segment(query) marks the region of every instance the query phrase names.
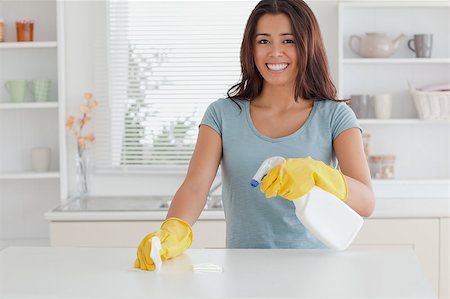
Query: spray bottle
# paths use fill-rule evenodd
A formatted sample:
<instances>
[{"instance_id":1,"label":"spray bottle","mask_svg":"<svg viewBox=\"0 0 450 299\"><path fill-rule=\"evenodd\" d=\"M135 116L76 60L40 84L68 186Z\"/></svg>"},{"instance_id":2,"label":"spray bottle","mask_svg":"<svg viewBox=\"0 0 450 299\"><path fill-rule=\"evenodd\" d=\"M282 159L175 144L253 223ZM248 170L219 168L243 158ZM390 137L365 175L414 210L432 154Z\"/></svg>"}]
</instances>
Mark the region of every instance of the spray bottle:
<instances>
[{"instance_id":1,"label":"spray bottle","mask_svg":"<svg viewBox=\"0 0 450 299\"><path fill-rule=\"evenodd\" d=\"M302 197L293 200L298 218L308 231L328 247L337 250L345 250L351 243L358 233L362 226L363 222L363 218L340 199L334 195L316 186L314 186L309 192ZM263 162L250 183L252 187L257 187L272 168L283 163L286 160L282 157L276 156L267 159Z\"/></svg>"}]
</instances>

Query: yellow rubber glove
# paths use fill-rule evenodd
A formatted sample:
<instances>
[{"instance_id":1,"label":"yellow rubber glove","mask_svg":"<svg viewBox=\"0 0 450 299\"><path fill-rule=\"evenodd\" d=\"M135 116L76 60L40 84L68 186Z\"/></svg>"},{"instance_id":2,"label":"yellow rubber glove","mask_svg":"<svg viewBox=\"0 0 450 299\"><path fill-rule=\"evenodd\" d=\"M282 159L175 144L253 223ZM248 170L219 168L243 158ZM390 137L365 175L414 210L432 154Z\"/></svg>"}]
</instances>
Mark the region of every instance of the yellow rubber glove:
<instances>
[{"instance_id":1,"label":"yellow rubber glove","mask_svg":"<svg viewBox=\"0 0 450 299\"><path fill-rule=\"evenodd\" d=\"M279 195L291 201L303 196L310 191L313 186L317 186L328 192L333 194L342 200L346 199L348 194L346 181L342 173L338 170L320 161L315 160L310 157L303 158L287 159L284 163L273 168L264 178L261 183L260 190L266 193L267 198L273 197Z\"/></svg>"},{"instance_id":2,"label":"yellow rubber glove","mask_svg":"<svg viewBox=\"0 0 450 299\"><path fill-rule=\"evenodd\" d=\"M162 224L159 231L154 232L144 237L137 249L137 258L134 265L135 268L139 268L143 270L153 271L155 269L155 265L153 261L150 257L151 243L151 238L155 236L159 238L161 242L161 248L160 253L162 261L173 258L179 255L191 245L192 241L192 227L186 222L177 218L167 218Z\"/></svg>"}]
</instances>

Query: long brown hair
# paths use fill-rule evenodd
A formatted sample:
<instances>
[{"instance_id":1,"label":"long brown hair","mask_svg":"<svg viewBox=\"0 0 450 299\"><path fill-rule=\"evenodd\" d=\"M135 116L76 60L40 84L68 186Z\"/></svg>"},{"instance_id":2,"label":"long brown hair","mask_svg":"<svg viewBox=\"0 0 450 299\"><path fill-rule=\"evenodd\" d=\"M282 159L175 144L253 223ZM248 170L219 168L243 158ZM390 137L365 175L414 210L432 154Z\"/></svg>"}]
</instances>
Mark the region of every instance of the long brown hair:
<instances>
[{"instance_id":1,"label":"long brown hair","mask_svg":"<svg viewBox=\"0 0 450 299\"><path fill-rule=\"evenodd\" d=\"M298 72L296 80L295 93L295 101L299 98L318 100L327 99L332 100L336 100L336 89L331 79L328 67L328 62L321 35L318 23L312 11L304 1L300 0L262 0L256 6L250 15L246 25L241 46L240 54L241 66L241 81L234 85L228 90L227 95L231 100L238 99L250 99L258 95L262 92L263 82L264 79L257 69L254 60L254 45L256 26L260 17L266 14L278 14L283 13L287 15L291 20L295 40L298 59Z\"/></svg>"}]
</instances>

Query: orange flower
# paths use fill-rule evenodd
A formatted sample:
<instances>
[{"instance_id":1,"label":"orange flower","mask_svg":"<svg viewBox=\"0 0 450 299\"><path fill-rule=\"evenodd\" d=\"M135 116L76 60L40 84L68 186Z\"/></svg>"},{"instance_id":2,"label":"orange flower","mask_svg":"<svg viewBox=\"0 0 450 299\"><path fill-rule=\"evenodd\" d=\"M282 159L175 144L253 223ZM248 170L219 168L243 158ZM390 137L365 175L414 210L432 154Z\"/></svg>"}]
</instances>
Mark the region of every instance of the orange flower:
<instances>
[{"instance_id":1,"label":"orange flower","mask_svg":"<svg viewBox=\"0 0 450 299\"><path fill-rule=\"evenodd\" d=\"M78 140L78 144L82 147L84 147L86 143L86 141L85 137L79 137Z\"/></svg>"},{"instance_id":2,"label":"orange flower","mask_svg":"<svg viewBox=\"0 0 450 299\"><path fill-rule=\"evenodd\" d=\"M66 123L66 127L70 129L72 129L75 119L74 116L69 116L67 119Z\"/></svg>"},{"instance_id":3,"label":"orange flower","mask_svg":"<svg viewBox=\"0 0 450 299\"><path fill-rule=\"evenodd\" d=\"M86 92L84 93L84 97L86 100L90 100L92 97L92 93L88 92Z\"/></svg>"},{"instance_id":4,"label":"orange flower","mask_svg":"<svg viewBox=\"0 0 450 299\"><path fill-rule=\"evenodd\" d=\"M94 134L93 135L92 133L87 135L86 134L85 139L91 142L95 141L95 137Z\"/></svg>"},{"instance_id":5,"label":"orange flower","mask_svg":"<svg viewBox=\"0 0 450 299\"><path fill-rule=\"evenodd\" d=\"M97 101L96 101L92 99L90 100L89 101L89 108L92 109L93 109L98 106L98 105Z\"/></svg>"},{"instance_id":6,"label":"orange flower","mask_svg":"<svg viewBox=\"0 0 450 299\"><path fill-rule=\"evenodd\" d=\"M80 107L80 111L83 113L87 113L90 112L90 108L89 107L85 105L81 105Z\"/></svg>"},{"instance_id":7,"label":"orange flower","mask_svg":"<svg viewBox=\"0 0 450 299\"><path fill-rule=\"evenodd\" d=\"M87 134L85 132L86 128L85 127L86 123L90 121L92 117L89 113L98 106L97 102L93 97L92 93L88 92L84 92L84 99L88 102L79 106L82 114L80 118L69 115L66 121L66 126L76 138L79 154L82 154L86 147L89 142L95 142L95 135L91 133Z\"/></svg>"}]
</instances>

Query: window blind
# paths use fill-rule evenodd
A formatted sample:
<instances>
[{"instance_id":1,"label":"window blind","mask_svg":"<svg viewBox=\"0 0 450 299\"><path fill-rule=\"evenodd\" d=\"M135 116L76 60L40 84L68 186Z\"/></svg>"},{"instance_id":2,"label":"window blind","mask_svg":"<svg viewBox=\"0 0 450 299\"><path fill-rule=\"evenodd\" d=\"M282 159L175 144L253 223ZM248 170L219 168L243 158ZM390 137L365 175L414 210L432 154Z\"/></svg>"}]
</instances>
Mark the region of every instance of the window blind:
<instances>
[{"instance_id":1,"label":"window blind","mask_svg":"<svg viewBox=\"0 0 450 299\"><path fill-rule=\"evenodd\" d=\"M106 40L102 43L101 29L96 44L95 90L100 101L96 126L97 137L96 146L96 170L143 171L158 168L172 169L186 168L194 148L198 132L198 125L208 105L215 100L226 96L226 91L239 80L240 74L239 52L246 20L257 1L110 1L106 6Z\"/></svg>"}]
</instances>

